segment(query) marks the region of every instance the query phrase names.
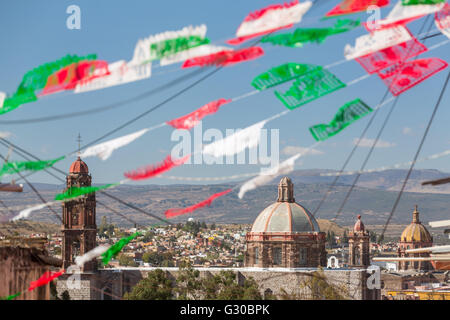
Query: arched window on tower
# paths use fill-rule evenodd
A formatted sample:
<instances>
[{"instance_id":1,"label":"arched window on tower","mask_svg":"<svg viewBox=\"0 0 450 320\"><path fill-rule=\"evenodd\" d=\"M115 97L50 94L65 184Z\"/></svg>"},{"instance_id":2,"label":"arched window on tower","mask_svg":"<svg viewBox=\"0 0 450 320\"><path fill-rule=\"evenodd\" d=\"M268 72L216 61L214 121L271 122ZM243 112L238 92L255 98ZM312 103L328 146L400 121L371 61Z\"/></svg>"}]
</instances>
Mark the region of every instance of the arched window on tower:
<instances>
[{"instance_id":1,"label":"arched window on tower","mask_svg":"<svg viewBox=\"0 0 450 320\"><path fill-rule=\"evenodd\" d=\"M259 248L257 247L255 248L254 249L254 264L258 264L259 262Z\"/></svg>"},{"instance_id":2,"label":"arched window on tower","mask_svg":"<svg viewBox=\"0 0 450 320\"><path fill-rule=\"evenodd\" d=\"M353 251L354 257L354 264L357 265L361 265L361 259L360 248L361 247L357 246L355 247L354 248L354 253Z\"/></svg>"},{"instance_id":3,"label":"arched window on tower","mask_svg":"<svg viewBox=\"0 0 450 320\"><path fill-rule=\"evenodd\" d=\"M71 251L71 261L74 262L76 257L80 255L80 241L78 240L74 240L72 244Z\"/></svg>"},{"instance_id":4,"label":"arched window on tower","mask_svg":"<svg viewBox=\"0 0 450 320\"><path fill-rule=\"evenodd\" d=\"M281 247L274 247L273 250L273 264L276 265L281 265L282 263L282 251Z\"/></svg>"},{"instance_id":5,"label":"arched window on tower","mask_svg":"<svg viewBox=\"0 0 450 320\"><path fill-rule=\"evenodd\" d=\"M305 266L307 263L307 248L299 248L299 265L301 266Z\"/></svg>"}]
</instances>

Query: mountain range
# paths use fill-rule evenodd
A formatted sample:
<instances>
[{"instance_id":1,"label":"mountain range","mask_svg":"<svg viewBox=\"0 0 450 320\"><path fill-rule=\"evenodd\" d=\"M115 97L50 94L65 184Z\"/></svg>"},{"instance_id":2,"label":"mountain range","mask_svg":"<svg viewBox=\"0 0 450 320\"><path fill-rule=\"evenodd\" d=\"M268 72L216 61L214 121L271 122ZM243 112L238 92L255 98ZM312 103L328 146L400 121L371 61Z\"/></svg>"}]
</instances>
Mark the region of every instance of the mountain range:
<instances>
[{"instance_id":1,"label":"mountain range","mask_svg":"<svg viewBox=\"0 0 450 320\"><path fill-rule=\"evenodd\" d=\"M383 225L387 219L407 171L397 169L363 174L353 191L346 205L336 221L340 225L351 225L355 220L356 215L361 214L365 223ZM163 217L166 209L173 208L183 208L201 201L213 194L237 186L237 182L208 185L189 185L185 184L167 185L121 185L107 191L107 192L152 214ZM393 224L410 224L414 204L418 204L422 222L449 219L450 185L421 187L421 182L450 176L449 174L435 170L414 170L392 220ZM277 186L279 179L275 179L272 183L247 193L243 199L239 199L235 191L214 201L210 207L200 209L195 212L172 219L174 223L185 221L190 217L209 223L251 223L262 210L277 199ZM313 212L335 177L320 175L335 172L331 170L298 170L289 174L294 184L295 196L296 201ZM109 198L98 192L96 196L98 201L97 212L98 223L102 216L107 215L108 219L120 225L130 225L130 222L113 213L111 209L117 211L140 224L146 225L160 222ZM340 176L337 184L315 216L322 219L333 219L356 175ZM26 185L23 193L3 193L1 201L10 209L1 208L1 217L4 222L23 208L41 203L31 189ZM32 183L47 201L52 201L54 195L64 189L63 185ZM55 216L47 208L32 213L31 220L59 223ZM61 205L53 205L56 213L61 214Z\"/></svg>"}]
</instances>

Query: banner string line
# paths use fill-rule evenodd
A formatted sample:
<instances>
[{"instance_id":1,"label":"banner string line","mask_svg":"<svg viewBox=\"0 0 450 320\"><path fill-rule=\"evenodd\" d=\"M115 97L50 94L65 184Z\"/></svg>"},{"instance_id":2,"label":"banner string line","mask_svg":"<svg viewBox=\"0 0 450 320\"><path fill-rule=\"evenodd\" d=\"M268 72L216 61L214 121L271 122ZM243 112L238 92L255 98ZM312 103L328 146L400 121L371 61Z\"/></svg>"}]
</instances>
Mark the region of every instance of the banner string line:
<instances>
[{"instance_id":1,"label":"banner string line","mask_svg":"<svg viewBox=\"0 0 450 320\"><path fill-rule=\"evenodd\" d=\"M400 99L400 95L395 97L395 100L390 109L384 120L382 125L379 130L376 137L371 146L359 170L364 170L374 151L375 147L379 140L391 116L397 105L398 100ZM352 184L342 202L335 216L331 221L336 221L336 220L342 212L354 189L361 175L357 173ZM430 17L430 15L427 15L421 28L419 32L422 32ZM389 90L399 76L399 73L397 73L388 89ZM433 25L433 20L432 18L427 33L429 32ZM413 61L417 60L418 56L416 56L411 60ZM401 67L405 62L406 61L401 61ZM410 48L407 53L408 54L412 48ZM427 40L424 40L424 45Z\"/></svg>"},{"instance_id":2,"label":"banner string line","mask_svg":"<svg viewBox=\"0 0 450 320\"><path fill-rule=\"evenodd\" d=\"M355 145L347 157L338 173L343 172L349 163L359 146L362 140L365 136L368 130L371 126L373 121L376 117L378 110L376 110L371 116L369 121L366 126L363 130ZM328 188L327 191L322 198L318 205L313 212L313 216L316 216L320 209L323 204L335 186L339 179L339 176L336 176L332 183ZM393 81L391 85L387 88L381 100L382 102L386 99L388 95L390 90L390 86L396 82ZM427 18L423 23L418 33L421 34L428 20L428 15ZM408 55L411 49L408 49ZM398 73L395 77L395 80L398 76ZM387 122L388 118L384 121Z\"/></svg>"}]
</instances>

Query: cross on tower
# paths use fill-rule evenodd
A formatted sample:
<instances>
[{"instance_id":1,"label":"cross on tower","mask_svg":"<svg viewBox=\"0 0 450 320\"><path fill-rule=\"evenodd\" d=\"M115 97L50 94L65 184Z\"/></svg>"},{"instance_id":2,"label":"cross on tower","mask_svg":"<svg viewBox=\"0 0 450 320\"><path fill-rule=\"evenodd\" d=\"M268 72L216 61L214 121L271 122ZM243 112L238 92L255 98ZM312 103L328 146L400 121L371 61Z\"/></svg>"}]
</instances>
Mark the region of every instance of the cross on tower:
<instances>
[{"instance_id":1,"label":"cross on tower","mask_svg":"<svg viewBox=\"0 0 450 320\"><path fill-rule=\"evenodd\" d=\"M82 154L81 153L81 136L79 132L77 139L78 145L78 155Z\"/></svg>"}]
</instances>

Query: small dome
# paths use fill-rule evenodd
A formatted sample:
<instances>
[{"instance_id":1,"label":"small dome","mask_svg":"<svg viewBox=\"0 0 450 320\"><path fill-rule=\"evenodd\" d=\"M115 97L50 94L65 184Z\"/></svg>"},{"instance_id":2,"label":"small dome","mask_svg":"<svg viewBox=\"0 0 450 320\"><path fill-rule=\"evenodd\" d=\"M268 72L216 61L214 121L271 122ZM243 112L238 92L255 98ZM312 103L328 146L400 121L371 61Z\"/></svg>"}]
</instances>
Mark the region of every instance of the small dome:
<instances>
[{"instance_id":1,"label":"small dome","mask_svg":"<svg viewBox=\"0 0 450 320\"><path fill-rule=\"evenodd\" d=\"M89 173L89 170L87 165L84 161L83 162L79 156L71 165L70 168L69 173Z\"/></svg>"},{"instance_id":2,"label":"small dome","mask_svg":"<svg viewBox=\"0 0 450 320\"><path fill-rule=\"evenodd\" d=\"M401 235L400 242L426 242L430 243L433 241L431 236L429 232L421 223L419 219L419 213L416 205L413 214L413 220L411 224L405 228Z\"/></svg>"},{"instance_id":3,"label":"small dome","mask_svg":"<svg viewBox=\"0 0 450 320\"><path fill-rule=\"evenodd\" d=\"M361 215L358 215L357 218L357 220L354 226L353 231L356 232L363 232L365 231L365 227L362 221L361 220Z\"/></svg>"},{"instance_id":4,"label":"small dome","mask_svg":"<svg viewBox=\"0 0 450 320\"><path fill-rule=\"evenodd\" d=\"M289 178L286 177L281 180L278 189L278 200L274 203L263 210L258 216L254 222L252 227L251 232L290 232L294 233L313 232L320 232L319 226L313 215L304 207L294 202L293 191L293 184Z\"/></svg>"}]
</instances>

